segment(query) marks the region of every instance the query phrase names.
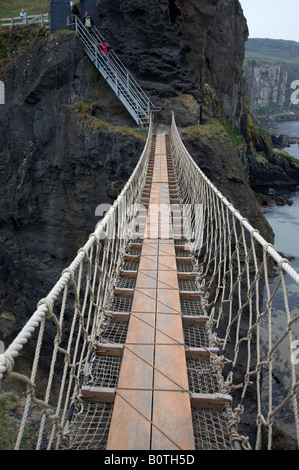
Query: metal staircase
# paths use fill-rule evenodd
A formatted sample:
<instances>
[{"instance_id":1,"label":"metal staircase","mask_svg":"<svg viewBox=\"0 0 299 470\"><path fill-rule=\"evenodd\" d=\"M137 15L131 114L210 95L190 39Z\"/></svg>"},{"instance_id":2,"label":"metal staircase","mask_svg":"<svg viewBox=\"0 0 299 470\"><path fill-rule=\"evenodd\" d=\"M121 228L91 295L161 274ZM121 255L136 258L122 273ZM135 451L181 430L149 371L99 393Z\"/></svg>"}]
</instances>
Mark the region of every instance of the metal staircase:
<instances>
[{"instance_id":1,"label":"metal staircase","mask_svg":"<svg viewBox=\"0 0 299 470\"><path fill-rule=\"evenodd\" d=\"M114 51L110 50L106 61L103 60L100 53L100 44L106 40L103 37L96 28L93 28L92 34L85 28L80 19L74 16L74 21L75 29L82 41L85 51L96 67L100 72L115 93L124 105L138 125L144 127L148 127L151 112L161 110L158 107L154 106L148 97L117 56Z\"/></svg>"}]
</instances>

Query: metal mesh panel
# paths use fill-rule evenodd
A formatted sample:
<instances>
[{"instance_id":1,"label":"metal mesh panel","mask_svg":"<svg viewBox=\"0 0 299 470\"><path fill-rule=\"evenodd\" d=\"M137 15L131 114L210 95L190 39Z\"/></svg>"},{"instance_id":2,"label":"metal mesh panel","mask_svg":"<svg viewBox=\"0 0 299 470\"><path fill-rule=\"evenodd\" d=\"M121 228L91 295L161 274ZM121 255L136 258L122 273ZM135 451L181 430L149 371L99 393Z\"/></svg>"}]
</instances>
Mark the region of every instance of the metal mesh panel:
<instances>
[{"instance_id":1,"label":"metal mesh panel","mask_svg":"<svg viewBox=\"0 0 299 470\"><path fill-rule=\"evenodd\" d=\"M125 288L134 289L136 285L136 278L119 278L116 283L116 287L121 288Z\"/></svg>"},{"instance_id":2,"label":"metal mesh panel","mask_svg":"<svg viewBox=\"0 0 299 470\"><path fill-rule=\"evenodd\" d=\"M226 424L225 418L222 412L218 410L208 409L192 409L192 418L194 431L195 445L195 450L230 450L232 449Z\"/></svg>"},{"instance_id":3,"label":"metal mesh panel","mask_svg":"<svg viewBox=\"0 0 299 470\"><path fill-rule=\"evenodd\" d=\"M107 327L106 327L101 336L101 340L104 342L121 344L125 343L128 328L128 324L129 323L125 322L111 321L113 322L108 323Z\"/></svg>"},{"instance_id":4,"label":"metal mesh panel","mask_svg":"<svg viewBox=\"0 0 299 470\"><path fill-rule=\"evenodd\" d=\"M82 411L76 415L70 427L70 449L75 450L105 450L107 442L113 408L113 404L109 403L82 403Z\"/></svg>"},{"instance_id":5,"label":"metal mesh panel","mask_svg":"<svg viewBox=\"0 0 299 470\"><path fill-rule=\"evenodd\" d=\"M88 384L94 386L101 387L116 388L117 386L119 375L122 358L117 356L111 356L95 356L90 368Z\"/></svg>"},{"instance_id":6,"label":"metal mesh panel","mask_svg":"<svg viewBox=\"0 0 299 470\"><path fill-rule=\"evenodd\" d=\"M198 291L199 289L199 287L196 281L195 280L191 280L179 279L178 281L179 285L179 289L182 291Z\"/></svg>"},{"instance_id":7,"label":"metal mesh panel","mask_svg":"<svg viewBox=\"0 0 299 470\"><path fill-rule=\"evenodd\" d=\"M201 300L191 300L181 299L181 311L183 315L188 315L195 316L204 315L205 311L203 309L201 302Z\"/></svg>"},{"instance_id":8,"label":"metal mesh panel","mask_svg":"<svg viewBox=\"0 0 299 470\"><path fill-rule=\"evenodd\" d=\"M129 248L128 247L127 254L131 255L138 256L141 254L141 249Z\"/></svg>"},{"instance_id":9,"label":"metal mesh panel","mask_svg":"<svg viewBox=\"0 0 299 470\"><path fill-rule=\"evenodd\" d=\"M116 312L130 312L132 307L133 297L117 296L115 296L109 306L108 310L109 310Z\"/></svg>"},{"instance_id":10,"label":"metal mesh panel","mask_svg":"<svg viewBox=\"0 0 299 470\"><path fill-rule=\"evenodd\" d=\"M174 240L174 244L178 246L183 246L188 243L187 242L186 240Z\"/></svg>"},{"instance_id":11,"label":"metal mesh panel","mask_svg":"<svg viewBox=\"0 0 299 470\"><path fill-rule=\"evenodd\" d=\"M187 372L188 378L189 388L192 393L214 393L218 392L218 386L217 375L213 372L213 368L212 364L208 361L204 360L187 360Z\"/></svg>"},{"instance_id":12,"label":"metal mesh panel","mask_svg":"<svg viewBox=\"0 0 299 470\"><path fill-rule=\"evenodd\" d=\"M176 256L180 258L188 257L192 257L193 253L189 250L179 250L176 252Z\"/></svg>"},{"instance_id":13,"label":"metal mesh panel","mask_svg":"<svg viewBox=\"0 0 299 470\"><path fill-rule=\"evenodd\" d=\"M177 268L178 272L182 273L185 272L193 272L193 268L192 264L185 264L177 263Z\"/></svg>"},{"instance_id":14,"label":"metal mesh panel","mask_svg":"<svg viewBox=\"0 0 299 470\"><path fill-rule=\"evenodd\" d=\"M139 262L134 262L128 261L130 262L124 262L123 266L123 270L126 271L137 271L139 267Z\"/></svg>"},{"instance_id":15,"label":"metal mesh panel","mask_svg":"<svg viewBox=\"0 0 299 470\"><path fill-rule=\"evenodd\" d=\"M209 347L209 338L208 333L205 327L202 326L184 325L183 330L185 342L186 347L194 347L198 348L203 347Z\"/></svg>"}]
</instances>

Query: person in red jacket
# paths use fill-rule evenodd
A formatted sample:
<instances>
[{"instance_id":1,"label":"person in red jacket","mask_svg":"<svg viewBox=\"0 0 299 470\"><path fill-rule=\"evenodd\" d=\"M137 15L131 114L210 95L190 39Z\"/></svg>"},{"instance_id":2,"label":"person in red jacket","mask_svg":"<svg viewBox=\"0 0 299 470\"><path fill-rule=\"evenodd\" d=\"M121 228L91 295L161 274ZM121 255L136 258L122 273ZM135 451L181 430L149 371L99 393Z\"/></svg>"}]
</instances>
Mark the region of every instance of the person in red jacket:
<instances>
[{"instance_id":1,"label":"person in red jacket","mask_svg":"<svg viewBox=\"0 0 299 470\"><path fill-rule=\"evenodd\" d=\"M105 41L100 44L100 58L101 62L105 68L106 64L107 66L108 53L110 49L110 48Z\"/></svg>"}]
</instances>

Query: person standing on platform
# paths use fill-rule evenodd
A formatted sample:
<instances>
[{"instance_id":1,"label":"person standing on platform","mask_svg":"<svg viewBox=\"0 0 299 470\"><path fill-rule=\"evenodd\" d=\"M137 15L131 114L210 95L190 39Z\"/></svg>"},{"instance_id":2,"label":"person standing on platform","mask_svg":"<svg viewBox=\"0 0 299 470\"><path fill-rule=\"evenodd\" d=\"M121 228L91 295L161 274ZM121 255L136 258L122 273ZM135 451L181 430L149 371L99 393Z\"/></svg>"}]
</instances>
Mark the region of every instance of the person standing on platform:
<instances>
[{"instance_id":1,"label":"person standing on platform","mask_svg":"<svg viewBox=\"0 0 299 470\"><path fill-rule=\"evenodd\" d=\"M82 22L89 33L92 33L92 29L94 26L94 22L90 16L88 11L86 10L83 19L82 17Z\"/></svg>"}]
</instances>

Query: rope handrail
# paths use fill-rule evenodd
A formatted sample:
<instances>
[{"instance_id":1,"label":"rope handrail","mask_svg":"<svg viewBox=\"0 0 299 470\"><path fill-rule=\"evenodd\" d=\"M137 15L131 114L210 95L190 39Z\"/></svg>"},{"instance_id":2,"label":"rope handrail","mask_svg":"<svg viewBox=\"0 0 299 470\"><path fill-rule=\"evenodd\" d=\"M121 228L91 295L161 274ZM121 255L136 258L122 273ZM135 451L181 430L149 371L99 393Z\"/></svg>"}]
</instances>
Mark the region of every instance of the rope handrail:
<instances>
[{"instance_id":1,"label":"rope handrail","mask_svg":"<svg viewBox=\"0 0 299 470\"><path fill-rule=\"evenodd\" d=\"M257 431L255 443L255 449L273 448L275 427L286 431L292 445L298 448L299 441L298 390L299 385L298 364L299 311L296 301L299 295L299 275L291 266L288 260L281 256L219 191L205 175L191 157L181 139L172 113L171 136L172 150L182 204L186 204L191 207L188 221L192 229L190 240L198 273L198 280L205 292L204 304L209 316L214 345L219 347L221 351L220 357L227 359L225 389L236 396L239 403L235 410L241 423L248 395L252 394L256 396L256 421Z\"/></svg>"},{"instance_id":2,"label":"rope handrail","mask_svg":"<svg viewBox=\"0 0 299 470\"><path fill-rule=\"evenodd\" d=\"M244 431L249 430L251 443L258 449L275 448L275 429L282 429L294 445L299 445L298 380L299 311L295 296L299 295L298 274L221 193L204 174L188 152L179 134L173 113L170 134L171 149L182 215L178 216L177 203L173 209L176 218L182 219L192 259L192 271L203 293L202 306L206 314L211 349L219 350L219 354L212 354L213 371L220 371L223 377L218 393L233 396L234 407L227 413L228 426L232 431L232 440L237 442L240 437L234 430L241 425ZM146 143L136 168L113 205L99 222L94 231L47 296L39 301L37 309L7 350L0 357L0 379L14 377L27 385L27 393L23 416L15 449L20 448L32 402L43 409L36 447L52 449L69 448L72 412L80 416L82 405L81 386L90 373L90 357L99 346L102 334L110 320L116 283L125 262L133 258L126 256L128 241L132 241L146 209L140 203L150 159L153 129L151 120ZM16 372L17 360L26 345L29 356L33 357L31 376L27 377ZM39 369L49 378L46 387L38 382ZM242 437L242 446L247 448L248 439ZM43 349L50 361L43 358ZM55 385L58 391L52 396ZM47 438L45 443L45 432L47 425Z\"/></svg>"},{"instance_id":3,"label":"rope handrail","mask_svg":"<svg viewBox=\"0 0 299 470\"><path fill-rule=\"evenodd\" d=\"M109 226L114 222L115 212L120 208L124 212L119 216L126 216L124 205L127 207L135 205L137 207L136 201L138 201L147 165L147 160L149 155L150 145L152 137L152 124L150 121L150 126L146 143L142 154L134 171L111 208L97 225L94 232L90 236L85 245L79 250L77 255L68 268L64 271L59 279L46 298L40 301L37 309L20 332L1 357L0 366L0 381L7 371L10 362L19 356L19 353L32 335L35 329L39 326L49 310L49 305L53 305L59 296L71 280L72 273L76 272L89 251L100 241L102 236L106 237L113 229L118 237L117 228ZM123 245L126 244L130 231L130 227L127 227L128 234L122 233L121 236L124 236ZM132 186L134 190L132 194L129 194L132 190Z\"/></svg>"}]
</instances>

